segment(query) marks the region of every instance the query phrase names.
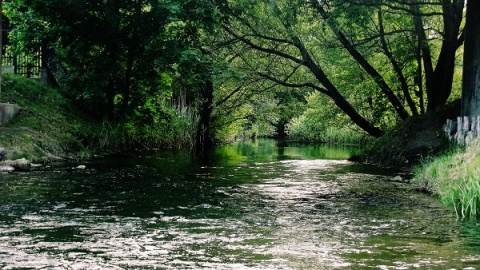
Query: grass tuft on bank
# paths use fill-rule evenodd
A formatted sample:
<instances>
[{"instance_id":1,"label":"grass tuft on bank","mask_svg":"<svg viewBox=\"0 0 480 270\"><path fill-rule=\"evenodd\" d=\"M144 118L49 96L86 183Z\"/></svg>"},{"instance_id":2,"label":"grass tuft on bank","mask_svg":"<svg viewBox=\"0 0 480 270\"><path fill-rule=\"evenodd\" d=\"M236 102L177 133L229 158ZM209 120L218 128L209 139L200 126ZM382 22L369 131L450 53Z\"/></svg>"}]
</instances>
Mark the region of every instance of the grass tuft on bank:
<instances>
[{"instance_id":1,"label":"grass tuft on bank","mask_svg":"<svg viewBox=\"0 0 480 270\"><path fill-rule=\"evenodd\" d=\"M414 182L420 189L425 190L439 196L442 202L449 206L453 207L458 217L462 219L476 219L480 213L480 138L476 138L469 147L448 151L439 157L431 158L415 168L415 175Z\"/></svg>"}]
</instances>

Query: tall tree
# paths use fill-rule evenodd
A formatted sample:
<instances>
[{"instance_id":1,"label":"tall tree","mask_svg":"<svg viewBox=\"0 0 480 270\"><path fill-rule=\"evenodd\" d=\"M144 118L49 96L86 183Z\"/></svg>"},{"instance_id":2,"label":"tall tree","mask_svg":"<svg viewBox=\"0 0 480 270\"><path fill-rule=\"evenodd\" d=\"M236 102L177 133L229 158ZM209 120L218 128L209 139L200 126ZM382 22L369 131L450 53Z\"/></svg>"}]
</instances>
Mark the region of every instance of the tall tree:
<instances>
[{"instance_id":1,"label":"tall tree","mask_svg":"<svg viewBox=\"0 0 480 270\"><path fill-rule=\"evenodd\" d=\"M375 113L362 113L365 107L360 100L374 111L381 107L371 105L375 102L389 103L389 108L383 108L395 112L400 120L425 111L424 104L427 99L427 110L432 111L446 102L451 93L456 53L463 40L461 27L463 0L422 2L413 1L346 1L342 0L320 1L266 1L240 1L230 2L231 19L224 29L230 35L232 43L239 42L256 51L260 57L246 61L263 63L264 77L276 83L293 88L309 87L326 95L357 125L373 136L379 136L383 133L375 119L368 119L367 114L382 115ZM343 71L335 65L346 57L345 53L349 55L350 59L344 69L355 70L360 82L374 82L369 87L351 92L355 87L341 81ZM311 74L300 82L298 74L302 72ZM332 53L337 54L337 59L327 56ZM354 81L358 78L352 77L348 79ZM332 70L339 72L335 75Z\"/></svg>"},{"instance_id":2,"label":"tall tree","mask_svg":"<svg viewBox=\"0 0 480 270\"><path fill-rule=\"evenodd\" d=\"M106 0L100 4L97 0L75 1L53 0L22 0L12 2L12 19L18 25L15 34L20 45L31 46L32 41L54 50L56 62L62 67L62 72L57 74L59 80L68 90L67 94L78 101L84 108L101 118L105 117L120 120L132 115L143 114L147 120L153 112L152 102L159 101L153 96L160 96L168 90L163 74L171 70L171 66L178 58L182 47L175 34L177 16L182 10L181 2L146 0L132 0L128 1Z\"/></svg>"},{"instance_id":3,"label":"tall tree","mask_svg":"<svg viewBox=\"0 0 480 270\"><path fill-rule=\"evenodd\" d=\"M465 33L464 58L463 74L462 111L463 116L480 116L480 1L475 0L471 0L467 2Z\"/></svg>"},{"instance_id":4,"label":"tall tree","mask_svg":"<svg viewBox=\"0 0 480 270\"><path fill-rule=\"evenodd\" d=\"M308 45L304 40L306 37L305 29L299 28L299 24L306 23L309 19L304 15L313 15L305 5L298 5L298 3L285 3L281 8L277 3L261 1L257 4L247 2L236 6L232 6L232 20L229 25L225 25L225 31L232 36L232 40L245 44L262 55L266 64L263 76L274 82L287 87L310 87L327 95L358 125L373 136L380 136L382 131L367 121L342 94L327 75L322 64L317 60L317 55L313 55ZM299 82L294 80L302 69L308 72L311 76L308 82ZM303 14L303 18L297 15L295 14ZM251 61L258 61L258 59L251 59Z\"/></svg>"},{"instance_id":5,"label":"tall tree","mask_svg":"<svg viewBox=\"0 0 480 270\"><path fill-rule=\"evenodd\" d=\"M3 71L3 0L0 0L0 42L0 103L1 101L2 93L2 89Z\"/></svg>"}]
</instances>

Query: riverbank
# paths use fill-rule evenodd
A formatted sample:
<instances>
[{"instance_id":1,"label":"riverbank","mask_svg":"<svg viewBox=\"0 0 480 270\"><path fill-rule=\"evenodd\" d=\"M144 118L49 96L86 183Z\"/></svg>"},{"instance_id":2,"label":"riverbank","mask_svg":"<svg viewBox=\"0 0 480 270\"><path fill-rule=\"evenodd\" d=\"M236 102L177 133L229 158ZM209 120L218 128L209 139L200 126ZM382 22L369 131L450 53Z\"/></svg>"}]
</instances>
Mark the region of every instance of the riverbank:
<instances>
[{"instance_id":1,"label":"riverbank","mask_svg":"<svg viewBox=\"0 0 480 270\"><path fill-rule=\"evenodd\" d=\"M84 112L73 102L62 95L62 89L49 87L35 80L9 74L5 74L2 86L2 102L19 105L18 114L4 126L0 126L0 148L4 149L1 159L15 160L24 158L35 163L43 163L60 160L82 160L87 159L99 153L127 152L136 149L186 148L191 147L195 138L196 124L196 116L187 108L178 108L169 104L152 117L164 117L170 121L143 121L141 117L127 117L119 122L104 121L102 116L97 116L97 119Z\"/></svg>"},{"instance_id":2,"label":"riverbank","mask_svg":"<svg viewBox=\"0 0 480 270\"><path fill-rule=\"evenodd\" d=\"M46 162L65 159L80 159L89 155L89 149L83 144L83 138L91 127L93 121L79 111L59 93L58 89L48 87L34 80L12 75L5 75L3 79L2 92L2 102L17 104L19 108L18 115L4 126L0 126L0 147L5 149L3 159L14 160L24 158L32 162Z\"/></svg>"},{"instance_id":3,"label":"riverbank","mask_svg":"<svg viewBox=\"0 0 480 270\"><path fill-rule=\"evenodd\" d=\"M480 155L480 138L475 139L468 147L459 147L451 144L443 133L442 128L447 119L455 119L460 113L460 101L455 101L437 111L420 116L413 117L372 144L367 152L361 158L362 162L388 167L405 170L412 172L414 176L412 183L416 189L427 192L437 197L446 205L454 210L459 219L476 219L480 211Z\"/></svg>"},{"instance_id":4,"label":"riverbank","mask_svg":"<svg viewBox=\"0 0 480 270\"><path fill-rule=\"evenodd\" d=\"M439 197L442 202L454 209L458 217L462 219L476 219L480 211L480 138L476 138L470 145L465 148L461 147L447 151L441 155L427 160L415 168L415 175L414 182L419 189L424 190Z\"/></svg>"},{"instance_id":5,"label":"riverbank","mask_svg":"<svg viewBox=\"0 0 480 270\"><path fill-rule=\"evenodd\" d=\"M434 112L425 113L425 114L411 117L380 138L372 142L362 156L356 159L362 162L383 167L398 169L411 171L413 167L427 158L439 155L451 148L450 143L442 131L447 119L455 119L460 113L460 101L458 100L448 104Z\"/></svg>"}]
</instances>

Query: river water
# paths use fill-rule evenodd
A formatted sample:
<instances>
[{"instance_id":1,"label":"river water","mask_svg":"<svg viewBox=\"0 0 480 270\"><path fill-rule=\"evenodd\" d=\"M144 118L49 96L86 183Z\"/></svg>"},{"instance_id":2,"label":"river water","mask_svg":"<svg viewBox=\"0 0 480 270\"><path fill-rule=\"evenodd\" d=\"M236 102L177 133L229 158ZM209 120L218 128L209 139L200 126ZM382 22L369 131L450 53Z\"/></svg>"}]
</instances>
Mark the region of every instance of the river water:
<instances>
[{"instance_id":1,"label":"river water","mask_svg":"<svg viewBox=\"0 0 480 270\"><path fill-rule=\"evenodd\" d=\"M79 164L59 164L30 171L0 174L0 269L480 269L480 230L475 222L459 222L451 211L430 196L413 190L405 180L409 176L403 175L400 181L396 173L347 162L347 158L358 150L331 146L283 144L268 139L219 147L206 157L198 158L187 152L170 152L148 153L90 161L83 170L73 168Z\"/></svg>"}]
</instances>

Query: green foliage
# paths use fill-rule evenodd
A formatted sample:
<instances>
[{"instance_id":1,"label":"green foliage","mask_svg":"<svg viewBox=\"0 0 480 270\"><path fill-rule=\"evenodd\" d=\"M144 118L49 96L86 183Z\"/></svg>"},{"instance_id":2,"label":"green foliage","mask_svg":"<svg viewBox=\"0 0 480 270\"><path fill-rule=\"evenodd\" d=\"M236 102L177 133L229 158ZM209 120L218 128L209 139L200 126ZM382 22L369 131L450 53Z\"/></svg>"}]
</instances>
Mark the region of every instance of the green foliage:
<instances>
[{"instance_id":1,"label":"green foliage","mask_svg":"<svg viewBox=\"0 0 480 270\"><path fill-rule=\"evenodd\" d=\"M294 140L312 142L318 142L344 144L364 144L367 140L367 135L362 132L352 124L348 118L324 96L317 93L315 93L308 96L308 109L304 111L302 115L294 118L287 124L287 131L290 139Z\"/></svg>"},{"instance_id":2,"label":"green foliage","mask_svg":"<svg viewBox=\"0 0 480 270\"><path fill-rule=\"evenodd\" d=\"M441 156L427 160L415 169L415 176L414 181L419 188L433 193L439 196L444 203L454 208L458 217L463 218L475 219L480 212L480 139L476 139L465 149L459 149L445 153Z\"/></svg>"},{"instance_id":3,"label":"green foliage","mask_svg":"<svg viewBox=\"0 0 480 270\"><path fill-rule=\"evenodd\" d=\"M89 155L93 152L113 151L118 152L125 152L141 148L187 148L193 146L198 119L195 110L184 106L173 105L165 99L142 106L143 112L142 116L132 117L122 122L115 123L110 121L97 122L80 111L75 104L61 95L59 89L50 88L34 80L18 76L5 75L3 81L4 97L6 102L19 104L21 109L17 117L7 125L7 129L2 129L0 133L0 145L8 149L9 158L26 158L33 161L42 161L50 159L68 158L76 158ZM145 119L147 116L152 119Z\"/></svg>"},{"instance_id":4,"label":"green foliage","mask_svg":"<svg viewBox=\"0 0 480 270\"><path fill-rule=\"evenodd\" d=\"M172 79L175 75L175 64L182 61L181 57L194 49L195 43L199 38L199 26L205 31L212 31L209 25L212 20L216 20L213 7L209 1L161 1L151 0L109 1L99 5L95 0L79 1L47 0L24 0L12 2L9 6L8 13L11 20L18 25L13 35L20 48L24 50L41 44L55 56L51 64L57 80L68 90L64 93L98 119L109 118L124 121L125 117L137 114L139 106L151 111L148 104L158 95L164 96L171 92L169 84L165 84L163 79L167 73Z\"/></svg>"},{"instance_id":5,"label":"green foliage","mask_svg":"<svg viewBox=\"0 0 480 270\"><path fill-rule=\"evenodd\" d=\"M195 114L189 108L173 107L169 104L165 104L163 109L165 118L154 124L145 125L137 119L119 123L114 123L107 121L91 126L89 130L85 132L88 138L88 145L94 149L113 151L121 151L125 152L142 149L173 148L191 148L195 142L195 135L198 119Z\"/></svg>"}]
</instances>

